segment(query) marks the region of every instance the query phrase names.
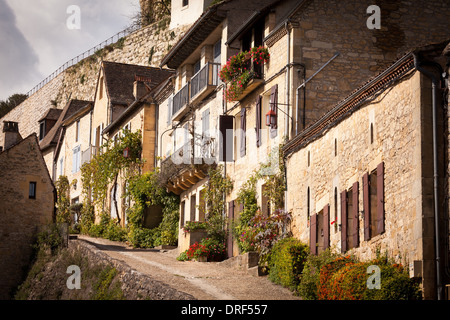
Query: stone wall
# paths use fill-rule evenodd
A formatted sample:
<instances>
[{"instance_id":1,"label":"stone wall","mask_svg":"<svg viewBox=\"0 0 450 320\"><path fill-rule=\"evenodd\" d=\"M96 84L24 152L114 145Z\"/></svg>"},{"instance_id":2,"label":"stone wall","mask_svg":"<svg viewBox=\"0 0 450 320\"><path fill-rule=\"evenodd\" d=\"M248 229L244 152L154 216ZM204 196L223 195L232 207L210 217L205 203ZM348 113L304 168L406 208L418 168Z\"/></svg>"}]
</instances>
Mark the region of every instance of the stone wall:
<instances>
[{"instance_id":1,"label":"stone wall","mask_svg":"<svg viewBox=\"0 0 450 320\"><path fill-rule=\"evenodd\" d=\"M118 270L122 290L126 299L133 300L145 299L156 300L194 300L195 298L191 295L177 290L164 283L156 280L133 269L124 263L120 261L110 257L94 246L81 240L69 240L69 250L78 251L88 258L90 264L111 265Z\"/></svg>"},{"instance_id":2,"label":"stone wall","mask_svg":"<svg viewBox=\"0 0 450 320\"><path fill-rule=\"evenodd\" d=\"M437 0L427 1L413 0L392 1L384 0L375 1L335 0L324 1L316 0L309 0L291 19L298 24L297 31L298 51L295 55L295 61L304 64L306 68L306 78L310 77L331 58L337 51L341 54L328 65L309 82L306 87L306 122L310 124L316 120L327 111L330 106L346 97L349 93L359 87L372 77L386 68L395 60L414 48L432 43L442 42L450 38L450 24L448 18L450 14L450 7L443 1ZM367 8L375 3L381 10L380 20L381 30L367 28L366 23L370 15L366 13Z\"/></svg>"},{"instance_id":3,"label":"stone wall","mask_svg":"<svg viewBox=\"0 0 450 320\"><path fill-rule=\"evenodd\" d=\"M295 237L306 243L310 242L311 223L310 217L320 212L325 206L329 205L330 222L335 221L330 227L330 246L340 252L342 247L341 238L342 213L341 208L341 192L352 187L355 182L359 183L358 203L359 245L349 251L364 260L374 258L378 249L398 262L410 267L410 276L420 273L423 280L425 297L432 297L434 293L434 242L432 199L432 184L430 140L429 131L430 121L429 110L431 101L429 81L418 72L414 72L386 91L372 102L365 105L329 129L324 134L289 156L286 163L288 195L287 208L293 215L292 230ZM384 165L384 190L385 232L375 236L368 240L364 240L363 174L372 172L382 161ZM415 270L414 261L420 262L421 268ZM318 241L322 241L320 231L318 231ZM371 127L373 127L373 139L371 140Z\"/></svg>"},{"instance_id":4,"label":"stone wall","mask_svg":"<svg viewBox=\"0 0 450 320\"><path fill-rule=\"evenodd\" d=\"M0 279L0 299L7 299L10 290L16 286L21 279L23 269L29 262L33 241L36 234L42 227L52 222L54 210L54 188L40 152L36 135L31 135L13 147L0 153L0 258L0 274L4 275ZM36 182L36 199L29 199L29 188L30 182Z\"/></svg>"},{"instance_id":5,"label":"stone wall","mask_svg":"<svg viewBox=\"0 0 450 320\"><path fill-rule=\"evenodd\" d=\"M39 128L38 121L48 109L55 105L62 109L69 99L94 100L95 91L101 60L132 64L158 66L163 57L183 34L189 26L181 26L172 30L168 29L168 18L138 30L114 44L108 46L64 71L31 96L16 108L0 119L1 124L4 120L19 122L21 136L27 136L34 132L38 133ZM3 137L0 137L0 145L3 145Z\"/></svg>"}]
</instances>

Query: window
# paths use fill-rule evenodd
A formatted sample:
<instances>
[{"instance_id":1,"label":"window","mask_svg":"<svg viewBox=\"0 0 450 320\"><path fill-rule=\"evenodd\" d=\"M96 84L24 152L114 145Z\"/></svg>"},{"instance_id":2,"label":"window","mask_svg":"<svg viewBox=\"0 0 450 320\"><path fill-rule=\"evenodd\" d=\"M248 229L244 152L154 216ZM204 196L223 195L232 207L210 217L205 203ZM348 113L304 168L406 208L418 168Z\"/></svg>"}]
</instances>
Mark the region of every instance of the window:
<instances>
[{"instance_id":1,"label":"window","mask_svg":"<svg viewBox=\"0 0 450 320\"><path fill-rule=\"evenodd\" d=\"M185 201L182 201L180 207L180 227L183 227L185 224Z\"/></svg>"},{"instance_id":2,"label":"window","mask_svg":"<svg viewBox=\"0 0 450 320\"><path fill-rule=\"evenodd\" d=\"M256 143L257 147L261 146L262 142L261 135L262 115L261 117L262 109L262 98L260 95L257 99L256 104Z\"/></svg>"},{"instance_id":3,"label":"window","mask_svg":"<svg viewBox=\"0 0 450 320\"><path fill-rule=\"evenodd\" d=\"M213 62L216 63L221 63L221 40L220 40L214 44L213 51Z\"/></svg>"},{"instance_id":4,"label":"window","mask_svg":"<svg viewBox=\"0 0 450 320\"><path fill-rule=\"evenodd\" d=\"M79 141L80 125L80 121L79 119L76 123L76 129L75 138L75 142L78 142Z\"/></svg>"},{"instance_id":5,"label":"window","mask_svg":"<svg viewBox=\"0 0 450 320\"><path fill-rule=\"evenodd\" d=\"M337 140L335 137L334 142L334 155L336 158L337 154Z\"/></svg>"},{"instance_id":6,"label":"window","mask_svg":"<svg viewBox=\"0 0 450 320\"><path fill-rule=\"evenodd\" d=\"M243 157L246 155L246 109L245 107L241 109L240 116L240 156Z\"/></svg>"},{"instance_id":7,"label":"window","mask_svg":"<svg viewBox=\"0 0 450 320\"><path fill-rule=\"evenodd\" d=\"M30 182L29 185L29 199L36 199L36 192L37 182Z\"/></svg>"},{"instance_id":8,"label":"window","mask_svg":"<svg viewBox=\"0 0 450 320\"><path fill-rule=\"evenodd\" d=\"M184 7L189 5L189 0L182 0L182 6Z\"/></svg>"},{"instance_id":9,"label":"window","mask_svg":"<svg viewBox=\"0 0 450 320\"><path fill-rule=\"evenodd\" d=\"M310 246L311 254L319 254L329 247L330 243L329 216L329 205L327 204L320 212L316 214L311 217L310 232Z\"/></svg>"},{"instance_id":10,"label":"window","mask_svg":"<svg viewBox=\"0 0 450 320\"><path fill-rule=\"evenodd\" d=\"M370 144L373 144L374 140L374 132L373 123L371 123L370 126Z\"/></svg>"},{"instance_id":11,"label":"window","mask_svg":"<svg viewBox=\"0 0 450 320\"><path fill-rule=\"evenodd\" d=\"M99 93L99 99L100 101L103 97L103 77L100 78L99 86L100 84Z\"/></svg>"},{"instance_id":12,"label":"window","mask_svg":"<svg viewBox=\"0 0 450 320\"><path fill-rule=\"evenodd\" d=\"M79 171L80 170L81 162L81 151L80 146L78 146L73 149L73 156L72 169L72 173L75 173Z\"/></svg>"},{"instance_id":13,"label":"window","mask_svg":"<svg viewBox=\"0 0 450 320\"><path fill-rule=\"evenodd\" d=\"M62 176L64 172L63 169L64 159L62 156L59 161L59 176Z\"/></svg>"},{"instance_id":14,"label":"window","mask_svg":"<svg viewBox=\"0 0 450 320\"><path fill-rule=\"evenodd\" d=\"M271 89L270 100L270 110L276 114L276 115L278 115L278 85L274 85ZM276 116L274 120L270 122L270 137L274 139L277 135L277 120L278 116L277 116Z\"/></svg>"},{"instance_id":15,"label":"window","mask_svg":"<svg viewBox=\"0 0 450 320\"><path fill-rule=\"evenodd\" d=\"M307 156L307 165L309 168L310 164L310 151L308 151Z\"/></svg>"},{"instance_id":16,"label":"window","mask_svg":"<svg viewBox=\"0 0 450 320\"><path fill-rule=\"evenodd\" d=\"M194 75L198 73L200 71L201 67L201 62L199 59L194 65L194 72L193 70Z\"/></svg>"},{"instance_id":17,"label":"window","mask_svg":"<svg viewBox=\"0 0 450 320\"><path fill-rule=\"evenodd\" d=\"M364 240L370 240L371 238L384 232L385 228L384 199L384 164L380 163L375 170L370 173L366 173L363 177L363 194L364 216Z\"/></svg>"},{"instance_id":18,"label":"window","mask_svg":"<svg viewBox=\"0 0 450 320\"><path fill-rule=\"evenodd\" d=\"M207 190L203 189L200 191L199 206L199 221L205 221L206 208L205 195L206 191Z\"/></svg>"},{"instance_id":19,"label":"window","mask_svg":"<svg viewBox=\"0 0 450 320\"><path fill-rule=\"evenodd\" d=\"M39 125L39 140L41 141L45 136L45 121L41 121Z\"/></svg>"},{"instance_id":20,"label":"window","mask_svg":"<svg viewBox=\"0 0 450 320\"><path fill-rule=\"evenodd\" d=\"M196 195L192 195L190 199L190 221L195 221L196 213Z\"/></svg>"},{"instance_id":21,"label":"window","mask_svg":"<svg viewBox=\"0 0 450 320\"><path fill-rule=\"evenodd\" d=\"M342 252L346 252L348 250L359 246L359 222L358 199L359 185L356 181L351 188L342 192L341 195L341 248Z\"/></svg>"}]
</instances>

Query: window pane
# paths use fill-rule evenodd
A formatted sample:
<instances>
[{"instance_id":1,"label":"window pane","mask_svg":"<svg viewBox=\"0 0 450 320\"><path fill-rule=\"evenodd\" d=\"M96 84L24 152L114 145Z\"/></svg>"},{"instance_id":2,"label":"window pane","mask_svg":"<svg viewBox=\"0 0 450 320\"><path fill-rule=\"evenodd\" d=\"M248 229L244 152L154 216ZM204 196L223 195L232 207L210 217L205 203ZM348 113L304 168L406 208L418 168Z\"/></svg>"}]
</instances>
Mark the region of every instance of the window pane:
<instances>
[{"instance_id":1,"label":"window pane","mask_svg":"<svg viewBox=\"0 0 450 320\"><path fill-rule=\"evenodd\" d=\"M32 199L36 199L36 182L30 182L29 187L29 198Z\"/></svg>"}]
</instances>

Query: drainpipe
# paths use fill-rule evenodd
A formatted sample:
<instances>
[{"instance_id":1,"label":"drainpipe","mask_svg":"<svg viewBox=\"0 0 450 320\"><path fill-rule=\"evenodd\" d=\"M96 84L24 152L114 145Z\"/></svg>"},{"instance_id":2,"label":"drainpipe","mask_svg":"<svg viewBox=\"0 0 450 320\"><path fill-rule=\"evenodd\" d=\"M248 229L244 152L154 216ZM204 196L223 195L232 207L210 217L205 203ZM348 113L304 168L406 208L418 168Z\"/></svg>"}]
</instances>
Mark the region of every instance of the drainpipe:
<instances>
[{"instance_id":1,"label":"drainpipe","mask_svg":"<svg viewBox=\"0 0 450 320\"><path fill-rule=\"evenodd\" d=\"M413 53L414 57L414 65L417 70L432 80L432 119L433 153L433 191L434 205L435 239L436 272L437 299L442 301L441 265L440 256L439 225L438 177L437 136L437 100L438 88L440 88L441 83L442 67L436 63L428 61L424 61L419 57L418 53ZM423 67L426 65L432 66L439 71L433 72Z\"/></svg>"},{"instance_id":2,"label":"drainpipe","mask_svg":"<svg viewBox=\"0 0 450 320\"><path fill-rule=\"evenodd\" d=\"M290 39L290 35L289 24L290 20L288 19L285 23L285 27L287 34L287 54L286 75L286 96L285 100L286 102L285 109L286 107L285 114L285 136L288 141L289 139L289 104L290 98L289 100L290 88Z\"/></svg>"}]
</instances>

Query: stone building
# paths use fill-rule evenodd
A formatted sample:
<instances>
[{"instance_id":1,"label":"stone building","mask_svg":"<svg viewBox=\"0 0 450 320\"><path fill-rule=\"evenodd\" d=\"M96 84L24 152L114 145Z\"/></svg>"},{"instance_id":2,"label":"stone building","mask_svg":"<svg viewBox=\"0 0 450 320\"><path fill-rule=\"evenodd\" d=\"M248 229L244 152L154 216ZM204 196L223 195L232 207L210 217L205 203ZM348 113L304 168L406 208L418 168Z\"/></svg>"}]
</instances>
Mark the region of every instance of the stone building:
<instances>
[{"instance_id":1,"label":"stone building","mask_svg":"<svg viewBox=\"0 0 450 320\"><path fill-rule=\"evenodd\" d=\"M287 209L293 213L292 231L294 236L309 244L313 254L317 254L329 247L344 253L352 253L363 259L373 259L377 251L386 252L399 263L409 266L410 276L421 279L425 299L436 299L437 282L443 292L444 285L449 282L449 240L448 209L444 204L449 191L444 185L447 163L444 137L446 101L441 98L445 90L445 82L436 67L442 71L446 68L442 53L446 43L424 47L407 54L338 103L325 115L308 128L289 141L284 148L286 158L288 198ZM430 75L438 79L436 91L432 92ZM436 105L431 101L435 93ZM436 239L440 240L436 250ZM438 161L434 165L434 155Z\"/></svg>"},{"instance_id":2,"label":"stone building","mask_svg":"<svg viewBox=\"0 0 450 320\"><path fill-rule=\"evenodd\" d=\"M36 234L45 226L54 221L55 188L39 148L38 136L34 134L22 139L18 129L18 124L14 122L3 122L3 133L5 144L0 152L0 200L1 204L0 213L0 271L3 276L0 279L0 299L9 299L11 292L22 280L22 273L27 266L31 258L31 246L34 242Z\"/></svg>"}]
</instances>

